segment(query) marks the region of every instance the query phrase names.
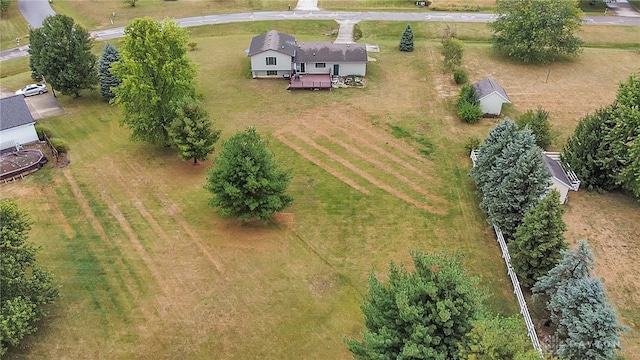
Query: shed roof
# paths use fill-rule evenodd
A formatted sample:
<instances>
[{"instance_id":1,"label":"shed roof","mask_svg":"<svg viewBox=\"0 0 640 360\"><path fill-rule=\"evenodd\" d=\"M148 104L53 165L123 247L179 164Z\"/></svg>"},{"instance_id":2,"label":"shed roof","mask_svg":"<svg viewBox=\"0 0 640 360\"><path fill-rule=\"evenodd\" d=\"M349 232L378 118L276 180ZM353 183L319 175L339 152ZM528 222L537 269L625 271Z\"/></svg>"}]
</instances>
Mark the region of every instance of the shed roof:
<instances>
[{"instance_id":1,"label":"shed roof","mask_svg":"<svg viewBox=\"0 0 640 360\"><path fill-rule=\"evenodd\" d=\"M248 57L270 50L276 51L294 57L296 49L295 46L296 40L293 36L279 32L275 30L271 30L267 32L256 36L252 38L248 53Z\"/></svg>"},{"instance_id":2,"label":"shed roof","mask_svg":"<svg viewBox=\"0 0 640 360\"><path fill-rule=\"evenodd\" d=\"M479 101L485 97L493 93L496 93L502 97L506 101L511 104L511 102L503 87L489 77L488 77L472 85L476 91L476 95Z\"/></svg>"},{"instance_id":3,"label":"shed roof","mask_svg":"<svg viewBox=\"0 0 640 360\"><path fill-rule=\"evenodd\" d=\"M560 163L560 162L550 158L550 157L543 153L543 157L545 164L551 173L554 178L565 185L569 188L573 189L573 186L566 172Z\"/></svg>"},{"instance_id":4,"label":"shed roof","mask_svg":"<svg viewBox=\"0 0 640 360\"><path fill-rule=\"evenodd\" d=\"M0 131L1 131L28 124L35 122L22 95L15 95L10 97L0 99Z\"/></svg>"},{"instance_id":5,"label":"shed roof","mask_svg":"<svg viewBox=\"0 0 640 360\"><path fill-rule=\"evenodd\" d=\"M324 62L367 62L367 55L366 46L363 44L337 44L326 42L300 42L298 45L295 61L299 63Z\"/></svg>"}]
</instances>

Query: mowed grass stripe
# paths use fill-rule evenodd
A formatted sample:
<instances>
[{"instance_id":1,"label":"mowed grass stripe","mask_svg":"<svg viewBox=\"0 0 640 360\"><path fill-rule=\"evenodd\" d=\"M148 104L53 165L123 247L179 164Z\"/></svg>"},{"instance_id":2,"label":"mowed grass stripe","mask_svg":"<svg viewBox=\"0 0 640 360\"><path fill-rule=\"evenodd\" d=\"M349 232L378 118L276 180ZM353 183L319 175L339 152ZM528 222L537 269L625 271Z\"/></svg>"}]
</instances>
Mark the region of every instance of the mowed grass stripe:
<instances>
[{"instance_id":1,"label":"mowed grass stripe","mask_svg":"<svg viewBox=\"0 0 640 360\"><path fill-rule=\"evenodd\" d=\"M354 155L373 165L385 173L394 177L401 182L395 184L403 184L407 186L424 197L425 201L431 205L438 206L446 206L446 201L440 197L426 190L426 185L421 185L415 182L408 176L397 170L392 167L384 156L380 158L386 160L383 162L359 149L358 147L362 142L355 141L351 144L341 140L335 136L329 134L325 131L318 128L313 128L306 126L303 123L303 126L315 134L339 146L348 152L349 155ZM413 176L420 177L419 174L413 174Z\"/></svg>"},{"instance_id":2,"label":"mowed grass stripe","mask_svg":"<svg viewBox=\"0 0 640 360\"><path fill-rule=\"evenodd\" d=\"M274 136L280 141L295 151L304 158L310 161L324 170L338 179L342 181L356 190L365 194L369 196L370 191L331 166L322 161L317 157L312 155L300 146L295 143L286 137L284 132L277 132ZM290 134L291 137L296 135Z\"/></svg>"},{"instance_id":3,"label":"mowed grass stripe","mask_svg":"<svg viewBox=\"0 0 640 360\"><path fill-rule=\"evenodd\" d=\"M130 321L127 310L134 307L126 303L130 296L127 287L114 280L120 277L120 270L112 263L106 260L110 258L112 254L106 238L100 236L101 228L98 223L98 229L92 221L87 222L88 217L83 208L87 203L83 205L71 186L58 185L55 191L62 213L75 230L74 237L61 236L65 242L69 256L74 261L70 264L74 270L73 282L64 286L70 290L64 292L71 295L71 301L83 303L88 300L91 308L82 310L96 316L101 326L101 331L108 335L115 317L126 323Z\"/></svg>"}]
</instances>

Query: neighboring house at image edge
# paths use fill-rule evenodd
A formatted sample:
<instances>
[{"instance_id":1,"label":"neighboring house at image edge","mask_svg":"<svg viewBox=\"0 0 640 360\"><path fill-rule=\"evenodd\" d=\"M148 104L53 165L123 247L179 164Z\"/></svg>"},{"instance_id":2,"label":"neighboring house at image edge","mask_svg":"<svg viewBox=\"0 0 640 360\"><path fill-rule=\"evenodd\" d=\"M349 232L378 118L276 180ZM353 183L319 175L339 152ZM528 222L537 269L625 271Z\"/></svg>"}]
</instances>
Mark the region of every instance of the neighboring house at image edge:
<instances>
[{"instance_id":1,"label":"neighboring house at image edge","mask_svg":"<svg viewBox=\"0 0 640 360\"><path fill-rule=\"evenodd\" d=\"M484 115L500 116L503 103L511 103L511 102L503 87L490 78L486 78L472 85L476 91L476 96L480 103L481 108Z\"/></svg>"},{"instance_id":2,"label":"neighboring house at image edge","mask_svg":"<svg viewBox=\"0 0 640 360\"><path fill-rule=\"evenodd\" d=\"M323 74L345 76L350 75L365 76L366 72L367 56L366 46L362 44L335 44L327 42L296 42L295 37L272 30L266 33L253 37L247 54L251 59L252 78L275 78L279 77L290 78L294 74Z\"/></svg>"},{"instance_id":3,"label":"neighboring house at image edge","mask_svg":"<svg viewBox=\"0 0 640 360\"><path fill-rule=\"evenodd\" d=\"M13 148L17 151L20 145L36 142L39 140L35 129L35 122L22 95L16 95L6 98L0 99L0 151Z\"/></svg>"}]
</instances>

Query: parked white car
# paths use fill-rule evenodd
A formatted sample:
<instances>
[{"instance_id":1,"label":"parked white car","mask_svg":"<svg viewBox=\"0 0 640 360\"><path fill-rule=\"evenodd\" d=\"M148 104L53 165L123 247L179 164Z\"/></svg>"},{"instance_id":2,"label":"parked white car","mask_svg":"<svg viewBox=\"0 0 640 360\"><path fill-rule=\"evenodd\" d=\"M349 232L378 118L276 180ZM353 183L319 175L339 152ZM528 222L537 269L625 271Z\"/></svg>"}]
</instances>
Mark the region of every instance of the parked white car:
<instances>
[{"instance_id":1,"label":"parked white car","mask_svg":"<svg viewBox=\"0 0 640 360\"><path fill-rule=\"evenodd\" d=\"M21 89L16 91L15 94L17 95L30 96L42 94L48 92L48 91L47 87L43 84L30 84Z\"/></svg>"}]
</instances>

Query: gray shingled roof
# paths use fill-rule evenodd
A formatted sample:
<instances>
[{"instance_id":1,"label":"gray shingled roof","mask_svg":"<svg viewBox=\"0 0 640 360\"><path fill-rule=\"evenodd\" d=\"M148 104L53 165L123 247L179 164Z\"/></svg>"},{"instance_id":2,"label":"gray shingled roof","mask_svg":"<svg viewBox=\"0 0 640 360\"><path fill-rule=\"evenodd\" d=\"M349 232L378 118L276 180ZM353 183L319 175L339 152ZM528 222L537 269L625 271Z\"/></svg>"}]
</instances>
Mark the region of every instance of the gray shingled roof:
<instances>
[{"instance_id":1,"label":"gray shingled roof","mask_svg":"<svg viewBox=\"0 0 640 360\"><path fill-rule=\"evenodd\" d=\"M565 171L559 162L550 158L550 157L543 153L543 158L546 165L553 177L570 188L573 188L573 186L567 175Z\"/></svg>"},{"instance_id":2,"label":"gray shingled roof","mask_svg":"<svg viewBox=\"0 0 640 360\"><path fill-rule=\"evenodd\" d=\"M511 104L511 102L504 88L490 78L486 78L472 85L476 91L476 95L479 100L495 92L496 92L507 101Z\"/></svg>"},{"instance_id":3,"label":"gray shingled roof","mask_svg":"<svg viewBox=\"0 0 640 360\"><path fill-rule=\"evenodd\" d=\"M0 99L0 131L9 129L23 125L33 123L35 122L22 95L16 95L9 97Z\"/></svg>"},{"instance_id":4,"label":"gray shingled roof","mask_svg":"<svg viewBox=\"0 0 640 360\"><path fill-rule=\"evenodd\" d=\"M296 41L295 37L273 30L271 30L263 34L259 35L252 38L248 54L249 57L265 51L271 50L279 52L293 57L295 55L296 47L295 48Z\"/></svg>"},{"instance_id":5,"label":"gray shingled roof","mask_svg":"<svg viewBox=\"0 0 640 360\"><path fill-rule=\"evenodd\" d=\"M297 54L295 60L296 63L330 62L367 62L367 55L366 46L363 44L335 44L327 42L303 42L298 44Z\"/></svg>"}]
</instances>

